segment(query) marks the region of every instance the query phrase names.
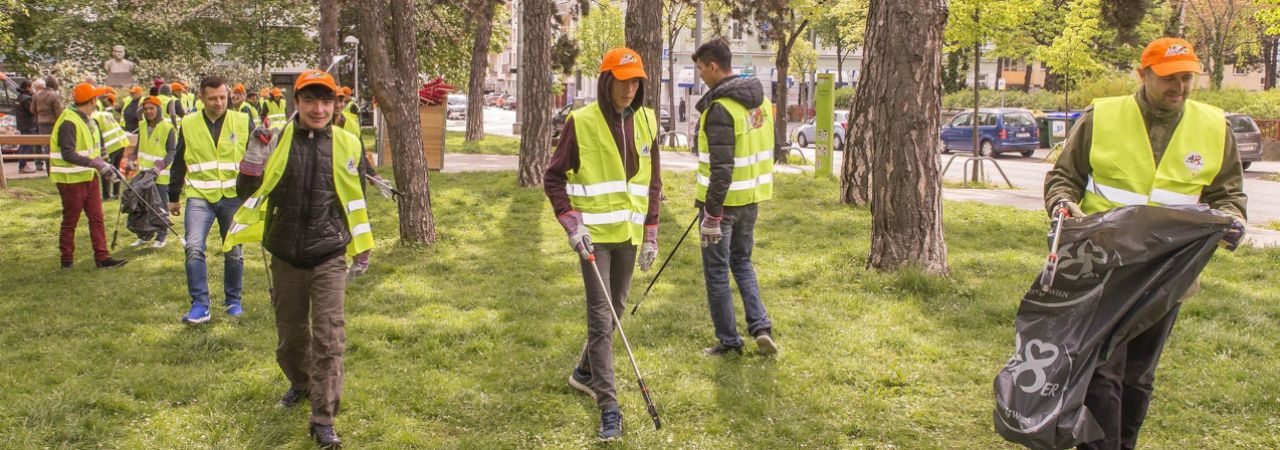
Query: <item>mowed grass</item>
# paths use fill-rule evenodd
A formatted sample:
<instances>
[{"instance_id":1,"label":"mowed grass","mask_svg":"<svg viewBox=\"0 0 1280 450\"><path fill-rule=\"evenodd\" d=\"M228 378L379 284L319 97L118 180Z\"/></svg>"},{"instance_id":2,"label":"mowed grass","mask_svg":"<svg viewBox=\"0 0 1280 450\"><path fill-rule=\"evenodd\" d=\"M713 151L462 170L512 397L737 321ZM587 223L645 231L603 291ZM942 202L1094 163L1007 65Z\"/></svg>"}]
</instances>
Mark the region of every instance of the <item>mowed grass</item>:
<instances>
[{"instance_id":1,"label":"mowed grass","mask_svg":"<svg viewBox=\"0 0 1280 450\"><path fill-rule=\"evenodd\" d=\"M620 342L615 357L626 439L609 448L1012 448L993 433L991 380L1012 352L1014 316L1020 297L1040 268L1047 222L1041 213L970 203L946 203L946 223L952 278L944 279L913 272L877 273L864 270L869 243L870 213L835 203L837 184L805 176L777 175L777 198L763 206L757 231L756 267L782 352L776 359L750 354L717 359L700 356L699 348L713 344L695 236L685 243L636 316L626 316L626 331L665 421L663 430L653 430ZM429 249L398 244L393 202L379 197L370 199L377 242L371 272L347 288L346 389L337 428L349 448L596 448L597 406L565 384L585 337L583 291L576 263L540 189L515 189L514 173L431 174L432 194L441 241ZM86 227L79 227L75 269L57 270L58 197L46 180L22 180L0 196L0 448L309 448L306 406L285 411L274 406L287 385L274 360L275 335L259 247L246 247L245 317L234 322L215 310L213 323L192 328L177 321L188 305L181 249L119 250L114 255L132 259L128 267L107 271L92 270ZM1248 249L1217 255L1203 276L1203 290L1185 305L1158 371L1157 389L1141 442L1145 448L1280 448L1280 359L1279 250ZM691 173L667 173L661 244L664 257L693 216ZM209 263L215 304L221 303L221 255L213 250ZM632 288L632 304L652 275L637 275Z\"/></svg>"},{"instance_id":2,"label":"mowed grass","mask_svg":"<svg viewBox=\"0 0 1280 450\"><path fill-rule=\"evenodd\" d=\"M449 153L503 155L519 155L520 140L516 138L497 135L486 135L484 139L474 142L465 142L465 132L453 131L446 131L445 142L445 151Z\"/></svg>"}]
</instances>

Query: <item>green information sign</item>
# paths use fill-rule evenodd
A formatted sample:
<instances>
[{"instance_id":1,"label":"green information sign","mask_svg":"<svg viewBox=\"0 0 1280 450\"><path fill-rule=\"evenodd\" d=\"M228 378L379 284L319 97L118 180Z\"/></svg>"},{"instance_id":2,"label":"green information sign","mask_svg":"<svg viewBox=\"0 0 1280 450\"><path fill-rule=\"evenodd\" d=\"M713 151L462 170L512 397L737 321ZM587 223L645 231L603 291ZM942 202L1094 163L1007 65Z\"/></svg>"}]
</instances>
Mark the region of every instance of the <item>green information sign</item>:
<instances>
[{"instance_id":1,"label":"green information sign","mask_svg":"<svg viewBox=\"0 0 1280 450\"><path fill-rule=\"evenodd\" d=\"M815 136L815 146L816 158L815 177L822 178L834 178L833 165L834 117L834 82L832 74L817 74Z\"/></svg>"}]
</instances>

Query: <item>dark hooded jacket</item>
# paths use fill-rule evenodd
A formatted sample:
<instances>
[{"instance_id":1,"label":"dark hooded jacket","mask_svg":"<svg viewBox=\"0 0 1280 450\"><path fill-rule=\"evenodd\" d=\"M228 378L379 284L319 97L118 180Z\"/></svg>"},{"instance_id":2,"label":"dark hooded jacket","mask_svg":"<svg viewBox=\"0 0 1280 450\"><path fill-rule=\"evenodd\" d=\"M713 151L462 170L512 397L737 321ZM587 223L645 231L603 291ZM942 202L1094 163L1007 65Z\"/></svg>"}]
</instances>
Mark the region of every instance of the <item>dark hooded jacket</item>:
<instances>
[{"instance_id":1,"label":"dark hooded jacket","mask_svg":"<svg viewBox=\"0 0 1280 450\"><path fill-rule=\"evenodd\" d=\"M609 95L611 82L616 81L610 72L599 77L598 88L598 102L624 163L624 168L628 179L634 176L638 170L638 151L635 147L633 136L637 133L654 137L650 145L651 173L648 209L644 225L657 225L661 199L660 154L657 138L660 133L659 129L649 130L642 121L637 131L635 121L631 120L632 114L642 106L644 97L644 84L642 83L628 109L621 114L617 113ZM568 171L579 169L579 150L573 120L571 116L565 123L560 140L544 175L544 190L551 202L555 214L559 216L573 209L566 189Z\"/></svg>"},{"instance_id":2,"label":"dark hooded jacket","mask_svg":"<svg viewBox=\"0 0 1280 450\"><path fill-rule=\"evenodd\" d=\"M695 205L700 208L704 208L707 214L713 216L722 216L724 207L723 203L732 180L734 165L735 132L733 118L724 107L712 102L721 98L727 98L737 102L748 109L757 108L763 103L764 95L762 84L755 78L733 75L723 79L696 103L697 111L706 116L705 135L701 132L694 139L706 139L710 161L710 179L705 202L695 200Z\"/></svg>"}]
</instances>

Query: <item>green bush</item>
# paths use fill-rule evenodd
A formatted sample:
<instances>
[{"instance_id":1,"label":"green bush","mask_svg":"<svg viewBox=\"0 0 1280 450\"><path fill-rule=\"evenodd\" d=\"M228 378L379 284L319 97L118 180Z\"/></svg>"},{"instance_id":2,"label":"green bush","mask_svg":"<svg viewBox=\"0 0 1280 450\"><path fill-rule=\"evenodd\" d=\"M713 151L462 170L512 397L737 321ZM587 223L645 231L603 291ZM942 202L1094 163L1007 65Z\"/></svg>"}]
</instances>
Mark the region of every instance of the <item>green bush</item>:
<instances>
[{"instance_id":1,"label":"green bush","mask_svg":"<svg viewBox=\"0 0 1280 450\"><path fill-rule=\"evenodd\" d=\"M834 96L835 97L834 104L836 110L843 110L851 108L855 92L854 88L850 87L835 89Z\"/></svg>"}]
</instances>

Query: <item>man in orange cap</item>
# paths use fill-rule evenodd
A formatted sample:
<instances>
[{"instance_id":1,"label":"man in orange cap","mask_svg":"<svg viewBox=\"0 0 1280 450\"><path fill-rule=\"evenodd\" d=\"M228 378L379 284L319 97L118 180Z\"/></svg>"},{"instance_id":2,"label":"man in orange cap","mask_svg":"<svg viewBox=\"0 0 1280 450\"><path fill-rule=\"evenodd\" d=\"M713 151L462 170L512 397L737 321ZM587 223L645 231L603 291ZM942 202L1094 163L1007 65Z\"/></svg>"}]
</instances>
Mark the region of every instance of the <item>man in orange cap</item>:
<instances>
[{"instance_id":1,"label":"man in orange cap","mask_svg":"<svg viewBox=\"0 0 1280 450\"><path fill-rule=\"evenodd\" d=\"M253 106L251 102L247 101L247 92L244 85L238 83L232 88L230 110L244 113L255 119L259 116L257 108Z\"/></svg>"},{"instance_id":2,"label":"man in orange cap","mask_svg":"<svg viewBox=\"0 0 1280 450\"><path fill-rule=\"evenodd\" d=\"M186 89L182 82L173 82L168 85L173 97L170 110L176 121L192 111L186 106Z\"/></svg>"},{"instance_id":3,"label":"man in orange cap","mask_svg":"<svg viewBox=\"0 0 1280 450\"><path fill-rule=\"evenodd\" d=\"M74 234L82 211L88 216L91 240L97 267L104 268L123 266L128 260L118 260L111 258L107 248L100 190L101 182L113 179L115 173L102 157L102 135L97 122L90 118L97 108L96 100L111 88L96 87L88 83L81 83L73 89L74 108L63 109L54 125L55 134L51 138L51 180L57 185L63 207L63 216L59 240L62 269L72 268L74 247Z\"/></svg>"},{"instance_id":4,"label":"man in orange cap","mask_svg":"<svg viewBox=\"0 0 1280 450\"><path fill-rule=\"evenodd\" d=\"M570 385L595 399L601 411L601 424L597 435L602 440L616 440L622 437L622 418L616 395L612 348L615 312L624 311L630 283L637 260L642 271L648 271L656 257L661 189L657 119L652 109L643 106L645 73L639 54L628 48L615 48L606 53L599 70L598 100L572 112L563 129L560 142L544 175L544 189L576 255L581 256L580 267L586 291L587 333L585 348L569 379ZM602 286L590 264L595 266L607 286ZM594 263L587 260L594 253Z\"/></svg>"},{"instance_id":5,"label":"man in orange cap","mask_svg":"<svg viewBox=\"0 0 1280 450\"><path fill-rule=\"evenodd\" d=\"M182 88L182 94L179 98L183 108L184 114L191 114L197 110L197 103L199 100L194 92L192 91L187 83L178 81Z\"/></svg>"},{"instance_id":6,"label":"man in orange cap","mask_svg":"<svg viewBox=\"0 0 1280 450\"><path fill-rule=\"evenodd\" d=\"M264 109L261 111L264 116L264 121L269 128L278 131L285 127L287 120L287 106L282 94L282 90L278 87L270 89L270 97L264 100Z\"/></svg>"},{"instance_id":7,"label":"man in orange cap","mask_svg":"<svg viewBox=\"0 0 1280 450\"><path fill-rule=\"evenodd\" d=\"M273 305L278 336L276 359L290 385L279 404L288 408L310 398L309 432L321 448L337 448L341 443L333 428L343 387L342 360L345 346L344 303L346 283L367 269L369 253L374 246L365 199L362 173L366 171L362 142L355 136L331 125L337 109L337 88L330 74L317 70L306 70L298 76L293 89L297 120L288 121L278 135L265 126L256 129L238 176L237 191L247 199L235 216L235 224L223 247L258 241L272 254L271 272L274 283Z\"/></svg>"},{"instance_id":8,"label":"man in orange cap","mask_svg":"<svg viewBox=\"0 0 1280 450\"><path fill-rule=\"evenodd\" d=\"M143 89L136 85L130 88L128 97L126 97L122 105L121 112L124 122L126 132L133 133L137 132L141 114L140 110L143 98L142 99Z\"/></svg>"},{"instance_id":9,"label":"man in orange cap","mask_svg":"<svg viewBox=\"0 0 1280 450\"><path fill-rule=\"evenodd\" d=\"M1046 176L1044 198L1050 212L1065 206L1071 217L1081 217L1132 204L1159 205L1204 204L1236 220L1222 243L1231 250L1243 239L1247 199L1243 191L1243 171L1234 139L1221 109L1188 99L1196 75L1201 72L1201 64L1189 42L1175 38L1161 38L1147 45L1137 72L1142 84L1135 95L1095 99L1074 125L1056 165ZM1127 342L1120 343L1093 374L1084 403L1106 436L1080 446L1086 449L1133 449L1150 401L1157 362L1180 308L1177 304L1163 318ZM1199 289L1191 287L1188 296Z\"/></svg>"}]
</instances>

